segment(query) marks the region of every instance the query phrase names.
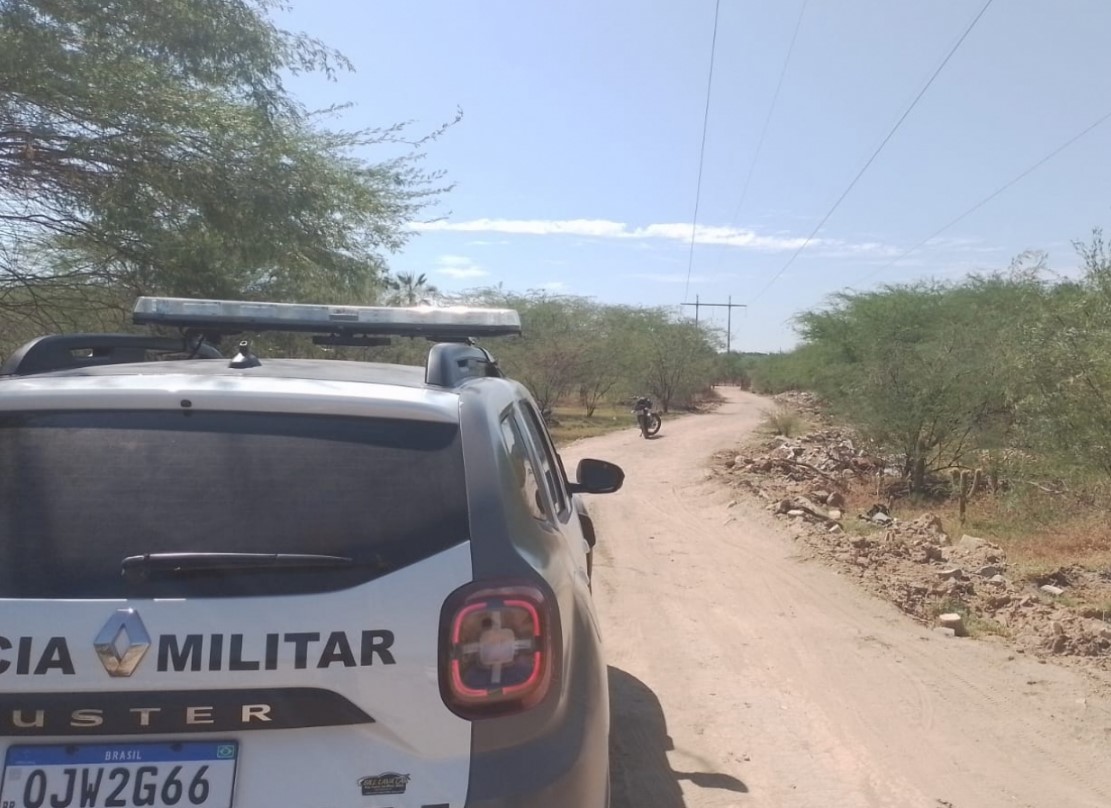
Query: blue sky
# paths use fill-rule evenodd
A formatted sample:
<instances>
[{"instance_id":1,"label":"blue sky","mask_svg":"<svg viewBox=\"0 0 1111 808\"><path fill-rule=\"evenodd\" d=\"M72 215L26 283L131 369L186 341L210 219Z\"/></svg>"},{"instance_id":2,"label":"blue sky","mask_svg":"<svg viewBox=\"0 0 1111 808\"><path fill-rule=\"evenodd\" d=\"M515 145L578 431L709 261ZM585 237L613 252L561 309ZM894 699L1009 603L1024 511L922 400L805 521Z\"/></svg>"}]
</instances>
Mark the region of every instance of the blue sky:
<instances>
[{"instance_id":1,"label":"blue sky","mask_svg":"<svg viewBox=\"0 0 1111 808\"><path fill-rule=\"evenodd\" d=\"M414 120L414 131L431 130L463 108L463 120L427 149L427 167L444 169L454 186L404 250L389 258L393 270L425 272L445 291L500 283L518 290L545 288L609 302L677 307L684 299L752 304L734 316L735 350L778 350L794 344L789 318L841 289L1005 267L1023 249L1046 249L1055 268L1066 273L1077 264L1070 242L1111 221L1111 121L924 248L889 268L885 265L1111 110L1111 4L1104 0L996 0L950 63L812 245L768 291L753 300L832 205L982 6L982 0L809 0L774 115L742 209L736 210L803 0L722 0L696 244L688 288L688 257L714 8L713 0L628 0L536 2L429 0L295 0L280 23L316 36L350 56L358 69L332 85L311 76L290 84L309 106L354 101L342 122L351 128Z\"/></svg>"}]
</instances>

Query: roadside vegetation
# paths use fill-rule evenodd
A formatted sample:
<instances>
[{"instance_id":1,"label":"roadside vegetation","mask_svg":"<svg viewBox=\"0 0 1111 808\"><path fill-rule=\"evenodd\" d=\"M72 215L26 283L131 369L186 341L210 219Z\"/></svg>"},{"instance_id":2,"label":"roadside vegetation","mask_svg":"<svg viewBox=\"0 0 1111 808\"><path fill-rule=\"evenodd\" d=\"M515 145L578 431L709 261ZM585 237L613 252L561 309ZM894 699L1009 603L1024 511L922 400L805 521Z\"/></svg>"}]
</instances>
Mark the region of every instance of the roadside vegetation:
<instances>
[{"instance_id":1,"label":"roadside vegetation","mask_svg":"<svg viewBox=\"0 0 1111 808\"><path fill-rule=\"evenodd\" d=\"M550 421L550 430L554 441L561 446L580 440L624 429L637 429L635 417L628 405L607 405L595 411L593 416L587 417L583 412L582 407L568 406L556 406Z\"/></svg>"},{"instance_id":2,"label":"roadside vegetation","mask_svg":"<svg viewBox=\"0 0 1111 808\"><path fill-rule=\"evenodd\" d=\"M24 341L46 333L127 330L129 310L138 295L390 305L473 304L515 307L523 316L525 337L492 345L506 370L529 385L543 409L552 409L570 434L585 435L625 421L625 400L646 393L666 412L693 406L721 373L717 336L661 309L608 306L575 297L485 289L445 297L422 272L390 272L387 258L410 238L409 223L451 188L441 173L423 168L424 147L459 119L454 115L433 131L413 131L404 123L354 132L335 126L337 109L310 111L285 89L284 76L313 72L338 80L355 68L344 55L311 38L275 26L272 0L113 0L107 3L57 3L46 0L0 0L0 361ZM335 357L424 361L427 343L401 341L383 350L336 349ZM302 337L275 334L258 341L258 348L305 355L322 352Z\"/></svg>"},{"instance_id":3,"label":"roadside vegetation","mask_svg":"<svg viewBox=\"0 0 1111 808\"><path fill-rule=\"evenodd\" d=\"M498 342L495 354L508 373L528 385L541 408L575 407L588 419L594 418L605 405L628 404L638 395L648 395L664 413L693 408L705 396L721 371L717 334L696 326L690 321L674 317L668 310L603 304L582 297L554 296L545 292L520 294L485 288L454 298L458 302L514 308L522 315L523 337Z\"/></svg>"},{"instance_id":4,"label":"roadside vegetation","mask_svg":"<svg viewBox=\"0 0 1111 808\"><path fill-rule=\"evenodd\" d=\"M405 243L407 223L446 189L441 176L420 166L423 146L442 131L412 132L402 125L353 132L332 126L335 110L309 111L284 88L284 76L312 71L334 79L354 68L343 55L308 37L279 29L270 18L271 0L180 0L170 3L124 0L101 3L57 3L46 0L0 0L0 303L5 349L20 338L42 332L115 326L136 295L147 293L200 297L366 301L402 286L388 278L384 255Z\"/></svg>"},{"instance_id":5,"label":"roadside vegetation","mask_svg":"<svg viewBox=\"0 0 1111 808\"><path fill-rule=\"evenodd\" d=\"M1099 231L1076 247L1083 271L1064 278L1050 270L1042 254L1022 255L1008 270L951 283L921 282L835 295L825 306L800 314L795 321L802 342L794 352L746 359L745 370L754 390L768 395L804 391L817 395L834 424L850 427L857 446L883 461L869 480L849 493L849 507L858 511L881 502L905 520L930 512L954 529L990 539L1004 549L1016 576L1035 583L1053 582L1068 567L1105 571L1111 568L1111 535L1105 520L1111 509L1111 254Z\"/></svg>"},{"instance_id":6,"label":"roadside vegetation","mask_svg":"<svg viewBox=\"0 0 1111 808\"><path fill-rule=\"evenodd\" d=\"M630 409L635 398L647 394L662 413L697 411L717 400L712 388L725 374L729 356L719 353L719 334L673 316L667 309L611 305L576 296L554 295L545 291L517 293L498 287L477 289L450 296L435 293L431 301L438 304L504 307L518 311L522 320L522 336L484 341L507 374L527 385L542 410L547 412L555 439L566 442L636 425ZM384 348L336 350L340 358L422 364L429 348L424 340L398 340ZM287 353L316 350L301 338L292 337L280 348Z\"/></svg>"},{"instance_id":7,"label":"roadside vegetation","mask_svg":"<svg viewBox=\"0 0 1111 808\"><path fill-rule=\"evenodd\" d=\"M807 424L799 413L788 407L781 406L765 411L762 420L762 426L764 430L772 435L787 437L797 437L805 431Z\"/></svg>"}]
</instances>

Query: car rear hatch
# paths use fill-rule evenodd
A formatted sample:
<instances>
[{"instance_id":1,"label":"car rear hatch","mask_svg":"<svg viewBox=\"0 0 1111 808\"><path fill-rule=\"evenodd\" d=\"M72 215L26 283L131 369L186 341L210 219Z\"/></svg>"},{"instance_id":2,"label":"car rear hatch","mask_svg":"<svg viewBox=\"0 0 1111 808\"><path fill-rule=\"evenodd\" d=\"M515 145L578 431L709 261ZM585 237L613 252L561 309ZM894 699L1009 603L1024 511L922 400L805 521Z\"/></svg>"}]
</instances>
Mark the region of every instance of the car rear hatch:
<instances>
[{"instance_id":1,"label":"car rear hatch","mask_svg":"<svg viewBox=\"0 0 1111 808\"><path fill-rule=\"evenodd\" d=\"M0 805L22 808L126 806L393 806L463 805L467 791L471 725L448 710L440 696L437 646L444 598L471 580L467 500L458 424L445 417L354 417L349 414L223 411L175 394L173 405L143 409L92 408L0 410L0 762L4 766Z\"/></svg>"}]
</instances>

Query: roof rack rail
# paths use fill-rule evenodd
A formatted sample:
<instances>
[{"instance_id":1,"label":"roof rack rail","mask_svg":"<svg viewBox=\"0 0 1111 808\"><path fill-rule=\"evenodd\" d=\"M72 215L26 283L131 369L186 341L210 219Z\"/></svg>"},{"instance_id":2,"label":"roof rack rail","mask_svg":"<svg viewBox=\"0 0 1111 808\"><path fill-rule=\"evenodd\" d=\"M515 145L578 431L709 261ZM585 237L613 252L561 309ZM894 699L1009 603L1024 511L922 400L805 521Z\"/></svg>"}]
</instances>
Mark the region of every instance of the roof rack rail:
<instances>
[{"instance_id":1,"label":"roof rack rail","mask_svg":"<svg viewBox=\"0 0 1111 808\"><path fill-rule=\"evenodd\" d=\"M182 353L194 358L220 358L221 354L214 347L199 340L191 343L188 339L177 337L161 337L144 335L92 333L81 334L50 335L37 338L25 344L10 355L0 368L0 376L22 376L53 371L79 369L89 367L147 361L149 353Z\"/></svg>"},{"instance_id":2,"label":"roof rack rail","mask_svg":"<svg viewBox=\"0 0 1111 808\"><path fill-rule=\"evenodd\" d=\"M420 337L445 341L466 341L474 338L521 334L520 316L515 310L462 307L402 307L346 306L152 297L140 297L134 306L133 323L180 327L212 336L269 331L297 332L342 337L380 337L397 336Z\"/></svg>"},{"instance_id":3,"label":"roof rack rail","mask_svg":"<svg viewBox=\"0 0 1111 808\"><path fill-rule=\"evenodd\" d=\"M473 345L447 342L434 345L430 350L427 360L425 378L426 384L445 388L454 388L467 379L486 377L505 377L495 359L487 350Z\"/></svg>"}]
</instances>

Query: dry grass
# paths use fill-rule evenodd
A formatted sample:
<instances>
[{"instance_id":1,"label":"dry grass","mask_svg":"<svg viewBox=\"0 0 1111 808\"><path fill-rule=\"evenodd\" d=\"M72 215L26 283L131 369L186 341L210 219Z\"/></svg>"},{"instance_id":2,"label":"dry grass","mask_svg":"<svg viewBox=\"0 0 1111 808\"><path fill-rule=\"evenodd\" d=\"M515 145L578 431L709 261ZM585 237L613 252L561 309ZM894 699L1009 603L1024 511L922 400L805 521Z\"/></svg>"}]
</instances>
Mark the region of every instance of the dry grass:
<instances>
[{"instance_id":1,"label":"dry grass","mask_svg":"<svg viewBox=\"0 0 1111 808\"><path fill-rule=\"evenodd\" d=\"M1111 567L1111 535L1105 514L1063 499L1042 494L1028 494L1024 496L994 497L985 495L973 499L969 504L966 523L960 526L957 504L948 504L936 510L952 533L960 531L990 539L1003 546L1012 565L1026 577L1072 565L1094 568Z\"/></svg>"},{"instance_id":2,"label":"dry grass","mask_svg":"<svg viewBox=\"0 0 1111 808\"><path fill-rule=\"evenodd\" d=\"M774 410L765 411L762 418L762 427L771 434L784 436L789 438L801 435L808 429L808 425L799 413L787 408L780 407Z\"/></svg>"},{"instance_id":3,"label":"dry grass","mask_svg":"<svg viewBox=\"0 0 1111 808\"><path fill-rule=\"evenodd\" d=\"M593 437L617 430L636 427L635 417L627 407L616 406L599 406L591 418L586 417L581 407L570 407L556 406L553 413L559 424L550 428L553 439L559 447L577 440Z\"/></svg>"},{"instance_id":4,"label":"dry grass","mask_svg":"<svg viewBox=\"0 0 1111 808\"><path fill-rule=\"evenodd\" d=\"M715 388L711 387L694 396L689 405L681 409L688 412L697 413L701 413L713 411L723 404L726 400L722 394Z\"/></svg>"},{"instance_id":5,"label":"dry grass","mask_svg":"<svg viewBox=\"0 0 1111 808\"><path fill-rule=\"evenodd\" d=\"M1007 628L995 620L971 611L967 605L958 599L945 598L933 604L929 612L930 616L936 620L941 614L952 613L959 614L970 637L977 638L988 636L996 636L1007 637L1011 635Z\"/></svg>"},{"instance_id":6,"label":"dry grass","mask_svg":"<svg viewBox=\"0 0 1111 808\"><path fill-rule=\"evenodd\" d=\"M1029 489L1004 495L979 494L969 502L964 525L960 521L957 501L933 502L896 499L893 503L893 514L906 522L926 512L940 516L947 533L956 540L964 533L987 539L1003 546L1015 577L1028 580L1070 566L1111 570L1111 526L1103 509L1079 504L1074 500ZM876 528L855 518L855 514L865 511L873 504L885 498L877 497L873 484L861 480L847 492L845 529L851 533L865 535L875 532Z\"/></svg>"}]
</instances>

